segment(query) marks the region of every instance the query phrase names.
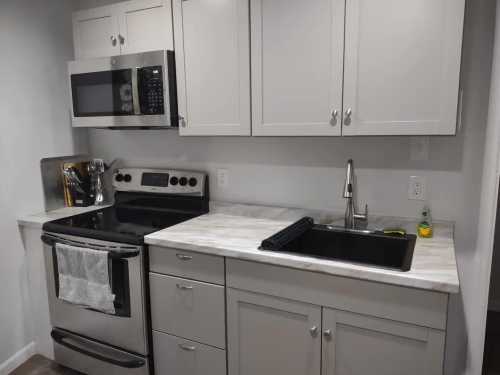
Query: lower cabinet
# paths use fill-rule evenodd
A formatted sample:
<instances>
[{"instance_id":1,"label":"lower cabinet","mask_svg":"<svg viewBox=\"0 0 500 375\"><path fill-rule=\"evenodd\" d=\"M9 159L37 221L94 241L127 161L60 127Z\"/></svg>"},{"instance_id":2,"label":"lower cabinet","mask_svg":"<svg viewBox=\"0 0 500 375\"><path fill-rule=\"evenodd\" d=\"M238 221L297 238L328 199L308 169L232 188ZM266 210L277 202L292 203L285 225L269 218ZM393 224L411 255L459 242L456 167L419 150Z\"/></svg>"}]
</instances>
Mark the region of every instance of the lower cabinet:
<instances>
[{"instance_id":1,"label":"lower cabinet","mask_svg":"<svg viewBox=\"0 0 500 375\"><path fill-rule=\"evenodd\" d=\"M322 307L265 295L228 288L227 308L228 330L228 353L229 375L274 375L278 374L297 375L364 375L368 374L385 375L438 375L443 373L443 366L445 335L444 331Z\"/></svg>"},{"instance_id":2,"label":"lower cabinet","mask_svg":"<svg viewBox=\"0 0 500 375\"><path fill-rule=\"evenodd\" d=\"M227 292L228 348L228 366L230 375L320 375L321 355L321 308L317 306L228 288Z\"/></svg>"},{"instance_id":3,"label":"lower cabinet","mask_svg":"<svg viewBox=\"0 0 500 375\"><path fill-rule=\"evenodd\" d=\"M226 375L226 355L224 350L216 348L155 331L153 331L155 375Z\"/></svg>"},{"instance_id":4,"label":"lower cabinet","mask_svg":"<svg viewBox=\"0 0 500 375\"><path fill-rule=\"evenodd\" d=\"M418 326L341 311L323 308L323 352L322 375L359 375L366 374L389 375L437 375L443 373L443 364L445 341L445 332L434 329Z\"/></svg>"}]
</instances>

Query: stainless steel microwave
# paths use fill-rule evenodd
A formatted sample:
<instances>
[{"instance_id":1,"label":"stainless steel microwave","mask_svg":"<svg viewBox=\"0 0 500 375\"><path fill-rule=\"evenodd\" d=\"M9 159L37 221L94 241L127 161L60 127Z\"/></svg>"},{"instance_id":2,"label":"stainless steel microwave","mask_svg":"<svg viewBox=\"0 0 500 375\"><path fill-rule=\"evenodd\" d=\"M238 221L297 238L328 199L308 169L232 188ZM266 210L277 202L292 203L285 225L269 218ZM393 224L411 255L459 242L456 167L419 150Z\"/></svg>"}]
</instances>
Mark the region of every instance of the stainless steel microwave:
<instances>
[{"instance_id":1,"label":"stainless steel microwave","mask_svg":"<svg viewBox=\"0 0 500 375\"><path fill-rule=\"evenodd\" d=\"M178 126L178 111L174 51L154 51L144 53L69 62L68 66L71 98L72 123L74 127L115 128L151 128L174 127Z\"/></svg>"}]
</instances>

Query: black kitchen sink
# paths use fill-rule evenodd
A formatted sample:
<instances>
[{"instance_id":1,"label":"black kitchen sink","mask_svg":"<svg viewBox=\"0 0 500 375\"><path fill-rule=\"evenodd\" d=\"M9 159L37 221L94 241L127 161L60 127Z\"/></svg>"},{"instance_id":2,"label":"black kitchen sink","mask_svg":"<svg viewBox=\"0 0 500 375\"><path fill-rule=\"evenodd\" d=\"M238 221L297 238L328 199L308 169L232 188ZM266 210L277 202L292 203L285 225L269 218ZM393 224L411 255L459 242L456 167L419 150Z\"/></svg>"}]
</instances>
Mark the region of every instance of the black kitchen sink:
<instances>
[{"instance_id":1,"label":"black kitchen sink","mask_svg":"<svg viewBox=\"0 0 500 375\"><path fill-rule=\"evenodd\" d=\"M357 231L351 231L340 228L323 225L312 225L312 227L304 231L297 236L290 236L288 241L279 243L279 247L269 245L266 249L265 240L261 249L295 254L369 265L405 271L410 271L416 239L416 235L388 235L381 232Z\"/></svg>"}]
</instances>

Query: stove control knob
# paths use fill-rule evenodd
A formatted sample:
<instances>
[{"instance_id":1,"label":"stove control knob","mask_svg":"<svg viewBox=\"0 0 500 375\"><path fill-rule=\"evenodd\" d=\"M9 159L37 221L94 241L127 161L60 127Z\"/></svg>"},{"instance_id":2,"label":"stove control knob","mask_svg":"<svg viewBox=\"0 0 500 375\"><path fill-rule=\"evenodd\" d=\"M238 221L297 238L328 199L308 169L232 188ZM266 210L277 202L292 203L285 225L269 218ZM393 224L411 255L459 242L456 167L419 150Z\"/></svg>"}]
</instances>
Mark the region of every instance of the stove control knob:
<instances>
[{"instance_id":1,"label":"stove control knob","mask_svg":"<svg viewBox=\"0 0 500 375\"><path fill-rule=\"evenodd\" d=\"M193 177L189 179L189 186L194 187L196 186L198 182L196 178Z\"/></svg>"},{"instance_id":2,"label":"stove control knob","mask_svg":"<svg viewBox=\"0 0 500 375\"><path fill-rule=\"evenodd\" d=\"M188 182L186 177L181 177L179 180L179 184L182 186L186 186Z\"/></svg>"},{"instance_id":3,"label":"stove control knob","mask_svg":"<svg viewBox=\"0 0 500 375\"><path fill-rule=\"evenodd\" d=\"M118 173L115 177L115 181L118 182L122 182L124 178L124 176L120 173Z\"/></svg>"},{"instance_id":4,"label":"stove control knob","mask_svg":"<svg viewBox=\"0 0 500 375\"><path fill-rule=\"evenodd\" d=\"M132 178L133 177L129 174L126 174L124 177L124 181L128 183L131 182Z\"/></svg>"},{"instance_id":5,"label":"stove control knob","mask_svg":"<svg viewBox=\"0 0 500 375\"><path fill-rule=\"evenodd\" d=\"M170 184L174 186L175 186L179 183L179 179L176 177L174 176L170 178Z\"/></svg>"}]
</instances>

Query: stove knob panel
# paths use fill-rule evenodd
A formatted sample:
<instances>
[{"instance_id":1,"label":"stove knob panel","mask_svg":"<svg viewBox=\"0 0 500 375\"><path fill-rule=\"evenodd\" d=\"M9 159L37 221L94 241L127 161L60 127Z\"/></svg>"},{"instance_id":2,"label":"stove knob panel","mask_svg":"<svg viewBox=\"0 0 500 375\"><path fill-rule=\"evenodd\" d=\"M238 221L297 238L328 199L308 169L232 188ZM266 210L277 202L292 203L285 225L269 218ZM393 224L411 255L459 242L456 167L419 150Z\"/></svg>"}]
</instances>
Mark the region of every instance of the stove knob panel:
<instances>
[{"instance_id":1,"label":"stove knob panel","mask_svg":"<svg viewBox=\"0 0 500 375\"><path fill-rule=\"evenodd\" d=\"M179 183L179 179L176 177L174 176L170 178L170 184L174 186L175 186Z\"/></svg>"},{"instance_id":2,"label":"stove knob panel","mask_svg":"<svg viewBox=\"0 0 500 375\"><path fill-rule=\"evenodd\" d=\"M194 187L196 186L198 182L196 178L193 177L189 179L189 186Z\"/></svg>"},{"instance_id":3,"label":"stove knob panel","mask_svg":"<svg viewBox=\"0 0 500 375\"><path fill-rule=\"evenodd\" d=\"M115 177L115 181L118 182L122 182L124 178L124 176L120 173L118 173Z\"/></svg>"},{"instance_id":4,"label":"stove knob panel","mask_svg":"<svg viewBox=\"0 0 500 375\"><path fill-rule=\"evenodd\" d=\"M126 174L123 178L125 182L127 182L128 183L132 181L132 176L130 174Z\"/></svg>"},{"instance_id":5,"label":"stove knob panel","mask_svg":"<svg viewBox=\"0 0 500 375\"><path fill-rule=\"evenodd\" d=\"M181 177L179 180L179 184L182 186L186 186L188 182L187 178L185 177Z\"/></svg>"}]
</instances>

